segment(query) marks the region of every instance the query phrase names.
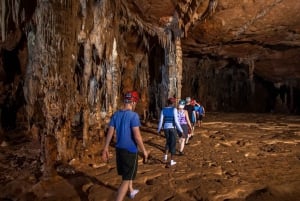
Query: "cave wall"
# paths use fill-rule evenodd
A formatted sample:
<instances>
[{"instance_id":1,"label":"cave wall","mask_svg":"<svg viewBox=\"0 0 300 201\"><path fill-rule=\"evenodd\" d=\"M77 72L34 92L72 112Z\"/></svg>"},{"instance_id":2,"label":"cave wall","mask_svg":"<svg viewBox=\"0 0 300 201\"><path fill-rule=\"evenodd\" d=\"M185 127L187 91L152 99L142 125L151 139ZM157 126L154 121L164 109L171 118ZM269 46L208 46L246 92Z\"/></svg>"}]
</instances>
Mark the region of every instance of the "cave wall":
<instances>
[{"instance_id":1,"label":"cave wall","mask_svg":"<svg viewBox=\"0 0 300 201\"><path fill-rule=\"evenodd\" d=\"M268 81L258 74L254 72L253 63L234 59L226 59L204 55L197 58L184 58L183 87L183 97L191 96L205 106L207 111L240 112L246 112L267 113L271 112L282 113L291 113L295 114L299 113L299 91L297 86L297 82L290 81L284 82L276 82ZM193 72L192 74L188 72Z\"/></svg>"},{"instance_id":2,"label":"cave wall","mask_svg":"<svg viewBox=\"0 0 300 201\"><path fill-rule=\"evenodd\" d=\"M150 40L147 38L155 38L153 46L160 46L162 38L155 37L151 31L143 31L148 28L140 25L138 20L131 16L125 6L118 1L74 1L68 0L60 2L42 1L37 1L32 4L35 12L30 12L30 17L22 19L21 13L26 11L24 2L17 7L14 5L21 2L16 0L13 5L6 1L2 4L7 8L15 12L3 12L4 19L9 19L2 24L1 53L1 102L1 117L4 127L1 131L1 142L5 138L4 133L21 126L27 131L26 136L40 144L41 152L41 169L45 177L56 175L55 166L58 162L68 162L74 158L89 159L95 162L91 156L99 150L105 135L105 131L110 115L122 105L122 94L129 90L137 90L140 95L140 103L136 109L145 122L155 113L149 111L149 96L156 96L156 91L167 92L160 101L165 102L168 95L168 84L161 84L162 79L158 79L151 92L149 59L148 55ZM163 55L158 55L159 65L156 72L161 72L160 66L168 72L168 67L165 63L165 50ZM11 18L11 13L17 13L20 18ZM12 23L16 24L13 30L9 29ZM151 102L156 109L158 101ZM162 74L164 78L168 83L168 77ZM157 79L155 74L151 79ZM11 116L9 123L5 122Z\"/></svg>"}]
</instances>

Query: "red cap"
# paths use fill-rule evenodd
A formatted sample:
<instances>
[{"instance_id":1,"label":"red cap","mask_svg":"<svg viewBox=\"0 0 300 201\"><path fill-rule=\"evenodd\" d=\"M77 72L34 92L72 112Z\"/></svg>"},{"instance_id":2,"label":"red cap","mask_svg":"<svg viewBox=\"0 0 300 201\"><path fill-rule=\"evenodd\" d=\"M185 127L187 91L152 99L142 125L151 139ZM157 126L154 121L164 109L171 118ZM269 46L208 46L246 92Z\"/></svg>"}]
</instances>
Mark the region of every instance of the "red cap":
<instances>
[{"instance_id":1,"label":"red cap","mask_svg":"<svg viewBox=\"0 0 300 201\"><path fill-rule=\"evenodd\" d=\"M136 91L132 91L125 93L124 100L124 102L128 103L131 102L138 102L139 98L138 92Z\"/></svg>"},{"instance_id":2,"label":"red cap","mask_svg":"<svg viewBox=\"0 0 300 201\"><path fill-rule=\"evenodd\" d=\"M169 98L168 99L168 104L174 104L176 102L176 98L172 97L171 97Z\"/></svg>"}]
</instances>

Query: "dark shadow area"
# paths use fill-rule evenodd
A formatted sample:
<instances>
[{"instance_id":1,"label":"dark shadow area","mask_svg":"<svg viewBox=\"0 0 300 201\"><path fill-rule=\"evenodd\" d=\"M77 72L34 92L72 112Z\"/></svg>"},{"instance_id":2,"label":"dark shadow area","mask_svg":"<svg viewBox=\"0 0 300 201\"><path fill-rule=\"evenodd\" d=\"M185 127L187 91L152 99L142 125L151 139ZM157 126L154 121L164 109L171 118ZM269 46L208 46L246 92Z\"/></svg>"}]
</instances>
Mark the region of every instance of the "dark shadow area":
<instances>
[{"instance_id":1,"label":"dark shadow area","mask_svg":"<svg viewBox=\"0 0 300 201\"><path fill-rule=\"evenodd\" d=\"M59 172L59 175L68 181L74 188L78 194L78 197L79 195L81 201L89 201L88 194L89 189L88 191L87 189L87 193L83 191L83 186L91 182L94 184L96 184L105 188L107 188L117 192L118 190L118 188L113 186L109 184L106 184L103 182L94 177L88 175L83 172L75 170L75 173L73 174L68 174L63 172Z\"/></svg>"}]
</instances>

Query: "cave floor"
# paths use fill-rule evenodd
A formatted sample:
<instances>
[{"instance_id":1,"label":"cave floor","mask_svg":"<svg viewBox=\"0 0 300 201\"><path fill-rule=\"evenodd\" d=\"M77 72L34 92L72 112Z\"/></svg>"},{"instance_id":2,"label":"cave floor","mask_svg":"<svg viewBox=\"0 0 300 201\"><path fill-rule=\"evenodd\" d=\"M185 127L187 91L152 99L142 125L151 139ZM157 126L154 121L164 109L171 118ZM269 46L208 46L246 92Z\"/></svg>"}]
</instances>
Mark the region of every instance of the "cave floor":
<instances>
[{"instance_id":1,"label":"cave floor","mask_svg":"<svg viewBox=\"0 0 300 201\"><path fill-rule=\"evenodd\" d=\"M216 201L300 201L300 116L278 115L274 114L212 113L207 113L201 128L196 127L193 139L185 147L183 156L176 155L175 159L177 164L168 168L163 161L165 137L156 133L157 122L153 122L141 127L142 133L146 148L151 151L148 163L144 164L140 156L138 173L133 186L141 191L136 195L135 200L144 201L187 201L191 200ZM95 201L114 200L121 179L116 172L114 157L114 149L110 148L112 158L108 164L100 162L100 149L87 159L73 159L66 165L57 166L58 175L50 178L37 179L40 175L36 169L38 161L39 147L16 131L11 135L9 145L0 147L0 200L39 200L48 201L52 200L75 201ZM131 200L127 196L124 200Z\"/></svg>"}]
</instances>

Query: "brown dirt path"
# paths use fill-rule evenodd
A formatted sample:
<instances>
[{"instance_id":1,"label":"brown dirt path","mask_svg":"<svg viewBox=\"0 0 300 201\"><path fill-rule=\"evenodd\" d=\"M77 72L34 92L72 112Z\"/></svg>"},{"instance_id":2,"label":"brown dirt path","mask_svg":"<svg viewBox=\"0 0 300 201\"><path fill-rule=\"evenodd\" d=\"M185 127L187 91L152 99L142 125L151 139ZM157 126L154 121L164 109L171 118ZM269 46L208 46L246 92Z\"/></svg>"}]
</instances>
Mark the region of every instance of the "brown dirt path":
<instances>
[{"instance_id":1,"label":"brown dirt path","mask_svg":"<svg viewBox=\"0 0 300 201\"><path fill-rule=\"evenodd\" d=\"M195 136L185 148L185 156L176 156L177 165L167 168L162 160L165 140L163 136L159 136L156 132L157 126L155 122L141 128L146 147L151 151L151 159L144 165L140 156L138 174L133 186L141 190L134 200L143 201L192 201L196 200L207 201L300 201L300 116L294 116L263 114L230 114L210 113L204 120L202 128L195 128ZM120 180L116 173L113 148L111 148L112 160L107 164L99 162L89 165L89 163L79 163L75 159L67 166L63 166L58 169L60 176L47 180L37 181L33 175L34 170L28 168L35 164L34 157L30 158L30 154L34 154L34 149L29 150L24 146L9 153L5 147L0 147L0 165L1 175L0 200L54 200L109 201L114 199ZM13 168L18 169L18 160L25 160L22 164L23 172L18 171L10 172ZM25 157L23 153L28 153Z\"/></svg>"}]
</instances>

